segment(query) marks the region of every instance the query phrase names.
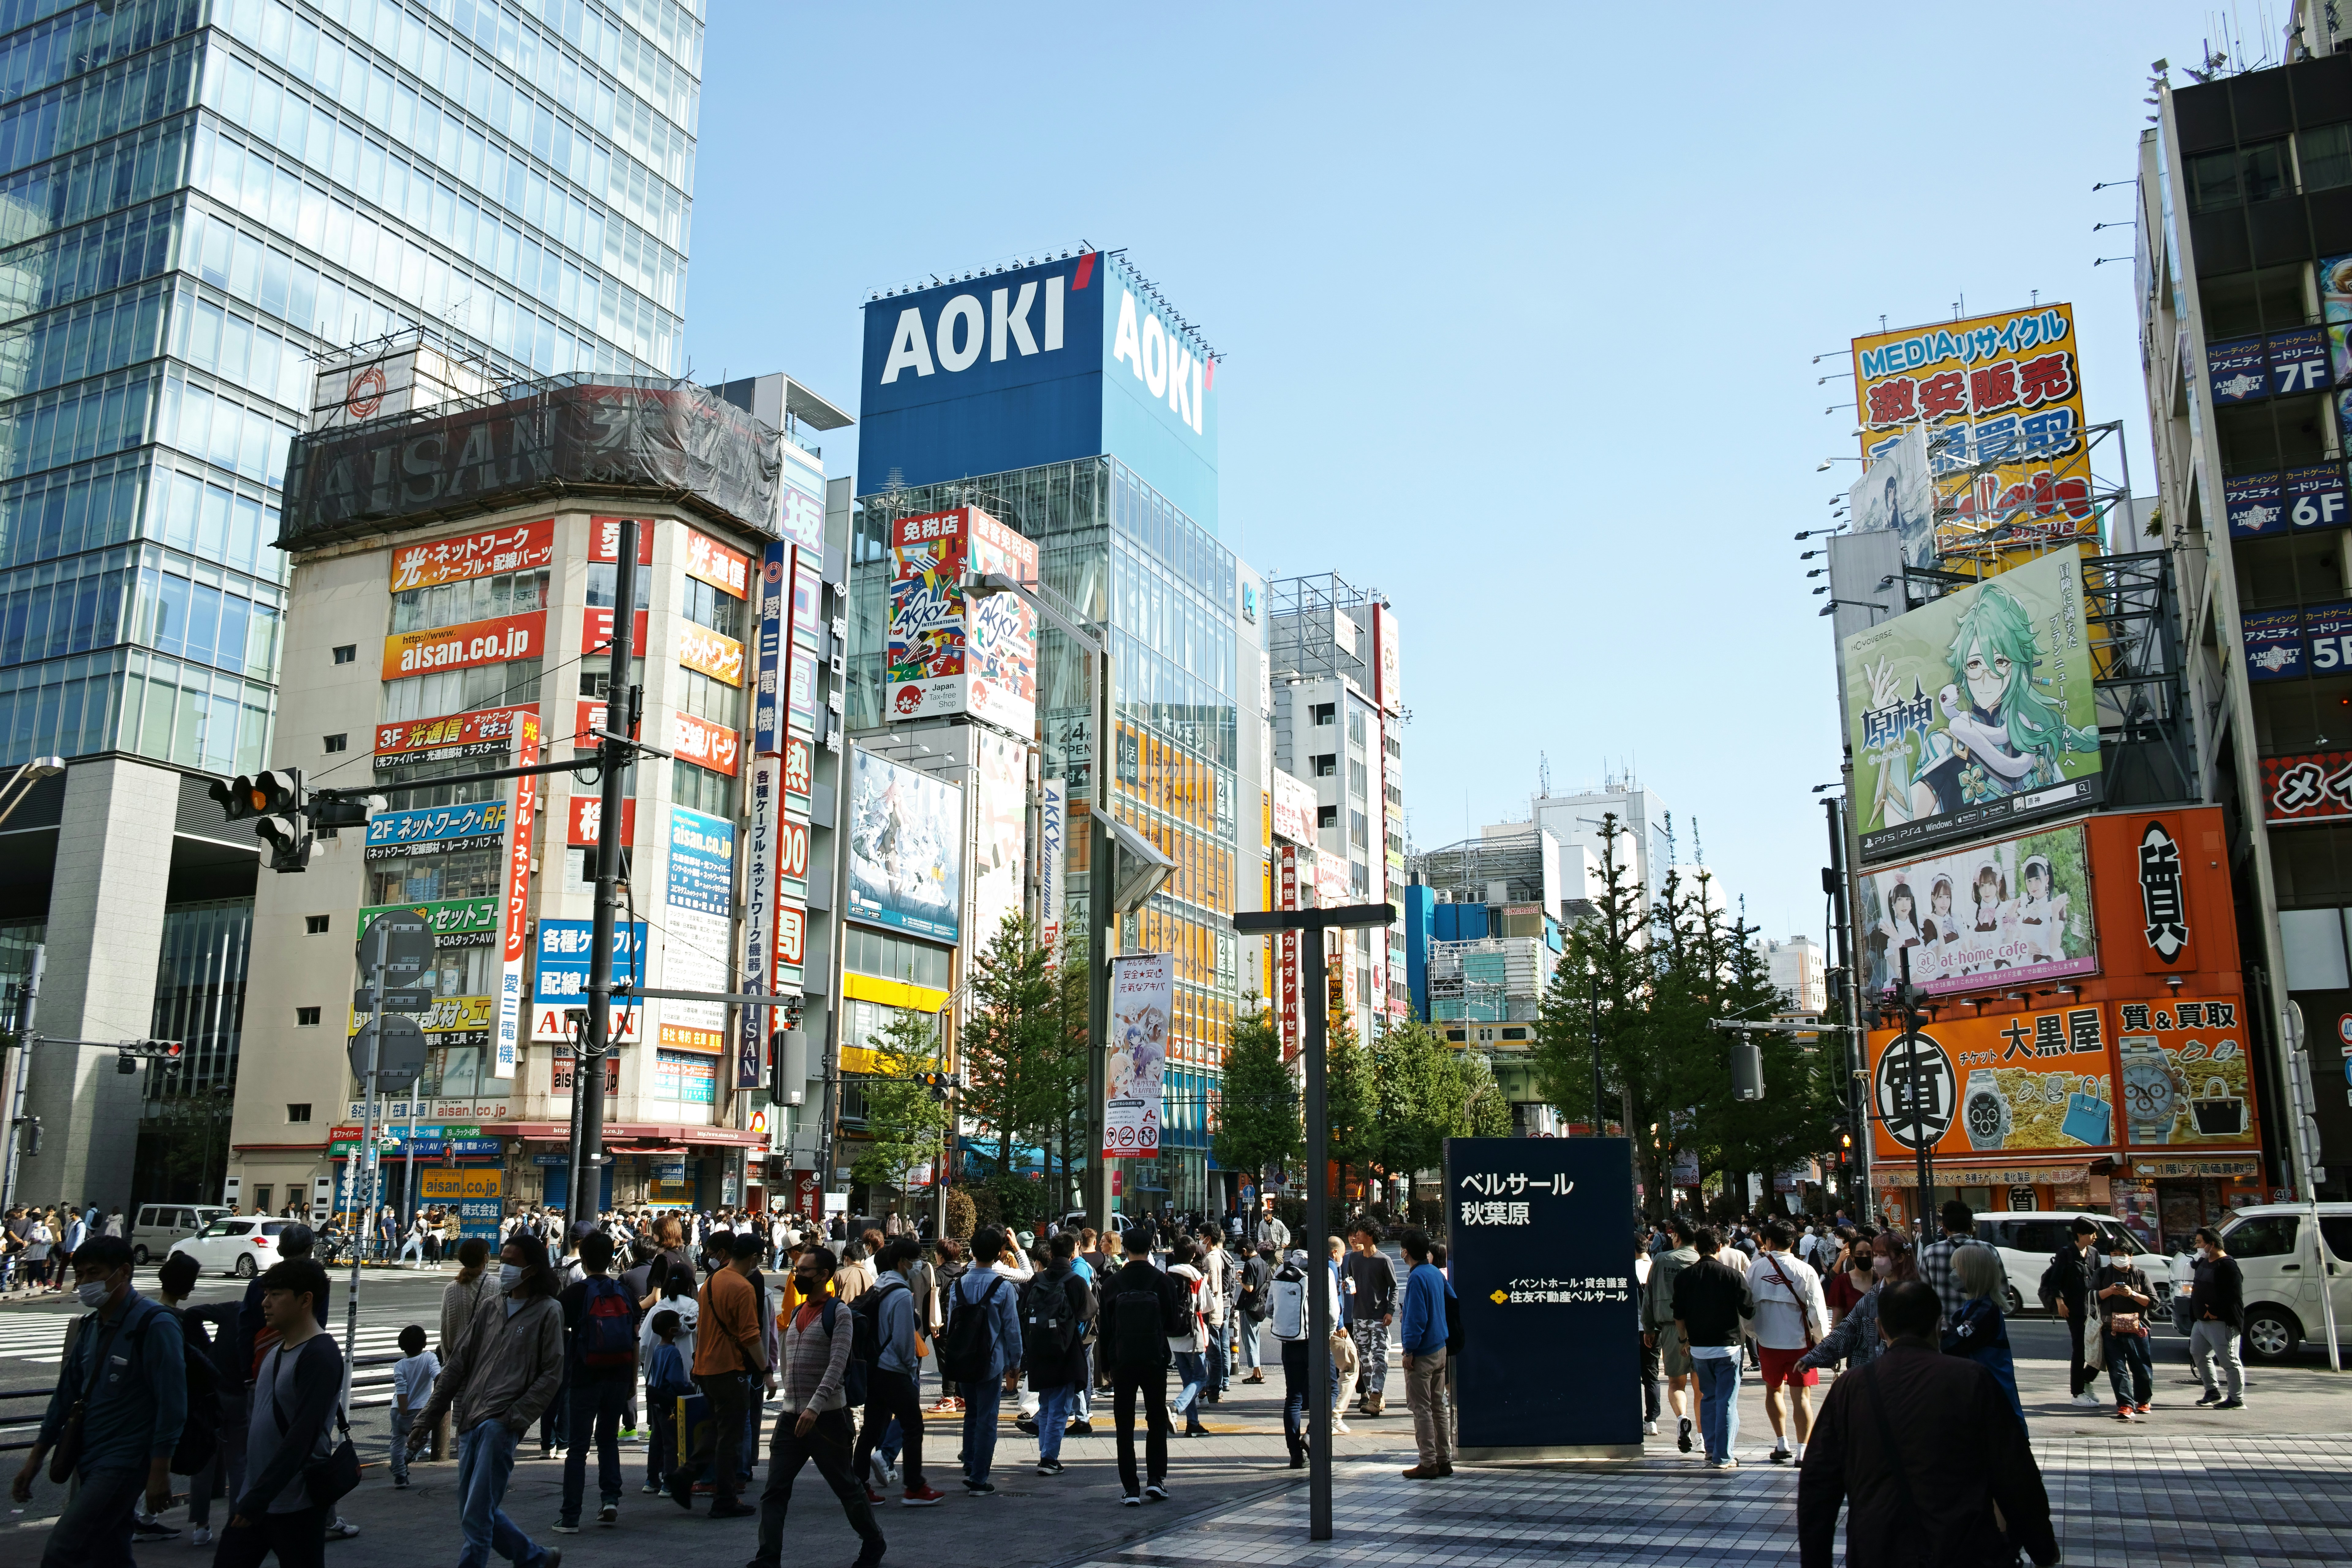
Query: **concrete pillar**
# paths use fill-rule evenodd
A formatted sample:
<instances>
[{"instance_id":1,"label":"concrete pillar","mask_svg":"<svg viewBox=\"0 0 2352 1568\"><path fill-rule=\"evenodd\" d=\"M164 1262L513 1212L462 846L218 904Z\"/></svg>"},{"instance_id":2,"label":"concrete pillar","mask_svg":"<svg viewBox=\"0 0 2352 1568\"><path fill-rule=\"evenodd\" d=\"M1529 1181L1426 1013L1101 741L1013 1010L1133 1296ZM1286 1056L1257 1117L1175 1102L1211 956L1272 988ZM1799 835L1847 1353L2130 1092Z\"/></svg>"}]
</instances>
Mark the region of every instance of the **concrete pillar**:
<instances>
[{"instance_id":1,"label":"concrete pillar","mask_svg":"<svg viewBox=\"0 0 2352 1568\"><path fill-rule=\"evenodd\" d=\"M181 774L126 758L110 757L70 767L56 851L47 931L47 969L36 1027L44 1036L106 1041L145 1037L152 1025ZM104 1047L41 1046L34 1054L26 1109L44 1124L44 1152L21 1161L21 1201L130 1207L143 1077L119 1074L115 1051Z\"/></svg>"}]
</instances>

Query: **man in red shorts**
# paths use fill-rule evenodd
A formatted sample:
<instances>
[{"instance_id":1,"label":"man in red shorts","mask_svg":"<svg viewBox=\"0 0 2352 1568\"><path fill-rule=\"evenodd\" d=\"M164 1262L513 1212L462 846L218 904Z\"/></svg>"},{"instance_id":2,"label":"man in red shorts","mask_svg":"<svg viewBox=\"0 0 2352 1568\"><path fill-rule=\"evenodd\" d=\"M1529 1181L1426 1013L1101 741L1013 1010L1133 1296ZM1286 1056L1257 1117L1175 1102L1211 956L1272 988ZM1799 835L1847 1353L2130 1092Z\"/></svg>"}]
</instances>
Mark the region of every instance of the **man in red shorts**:
<instances>
[{"instance_id":1,"label":"man in red shorts","mask_svg":"<svg viewBox=\"0 0 2352 1568\"><path fill-rule=\"evenodd\" d=\"M1753 1331L1759 1352L1767 1413L1774 1433L1773 1463L1788 1464L1792 1457L1787 1438L1788 1403L1794 1403L1794 1459L1801 1464L1811 1425L1810 1389L1818 1382L1816 1371L1795 1372L1796 1363L1830 1330L1821 1279L1813 1268L1791 1250L1795 1233L1786 1221L1772 1221L1762 1226L1759 1253L1747 1273L1755 1305Z\"/></svg>"}]
</instances>

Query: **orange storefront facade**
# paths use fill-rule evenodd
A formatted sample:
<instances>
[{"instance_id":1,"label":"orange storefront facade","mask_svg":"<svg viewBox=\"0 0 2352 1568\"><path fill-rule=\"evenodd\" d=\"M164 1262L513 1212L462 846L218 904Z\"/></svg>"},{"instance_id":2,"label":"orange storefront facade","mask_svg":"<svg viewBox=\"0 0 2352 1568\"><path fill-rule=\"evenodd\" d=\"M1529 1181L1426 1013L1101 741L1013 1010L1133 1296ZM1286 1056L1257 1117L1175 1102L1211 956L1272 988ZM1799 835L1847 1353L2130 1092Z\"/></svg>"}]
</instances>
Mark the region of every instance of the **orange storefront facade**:
<instances>
[{"instance_id":1,"label":"orange storefront facade","mask_svg":"<svg viewBox=\"0 0 2352 1568\"><path fill-rule=\"evenodd\" d=\"M2035 932L2027 944L2062 951L2041 929L2065 931L2064 952L2091 952L2096 962L2061 977L2019 978L2001 964L1946 987L1926 1005L1922 1028L1906 1042L1897 1028L1873 1033L1868 1043L1875 1199L1906 1222L1916 1215L1916 1149L1926 1143L1937 1200L1958 1195L1980 1209L2084 1208L2117 1215L2152 1246L2176 1247L2226 1209L2266 1197L2252 1053L2258 1048L2247 1010L2219 808L2103 813L2084 821L2086 864L2067 886L2046 868L2013 888L1997 868L1977 907L1982 921ZM1935 931L1896 931L1901 945L1932 946Z\"/></svg>"}]
</instances>

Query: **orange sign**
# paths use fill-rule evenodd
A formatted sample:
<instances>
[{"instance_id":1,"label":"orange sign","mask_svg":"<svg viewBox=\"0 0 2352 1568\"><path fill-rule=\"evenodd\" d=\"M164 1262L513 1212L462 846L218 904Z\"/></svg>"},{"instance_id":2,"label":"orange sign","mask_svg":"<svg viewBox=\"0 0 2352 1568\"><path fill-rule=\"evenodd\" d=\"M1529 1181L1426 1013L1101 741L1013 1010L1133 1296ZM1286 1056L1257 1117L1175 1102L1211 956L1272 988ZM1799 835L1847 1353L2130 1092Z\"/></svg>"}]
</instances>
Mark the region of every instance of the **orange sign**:
<instances>
[{"instance_id":1,"label":"orange sign","mask_svg":"<svg viewBox=\"0 0 2352 1568\"><path fill-rule=\"evenodd\" d=\"M731 776L737 772L738 731L682 712L674 714L671 748L679 759Z\"/></svg>"},{"instance_id":2,"label":"orange sign","mask_svg":"<svg viewBox=\"0 0 2352 1568\"><path fill-rule=\"evenodd\" d=\"M732 686L741 687L743 681L744 650L740 643L691 622L681 622L678 632L677 662Z\"/></svg>"},{"instance_id":3,"label":"orange sign","mask_svg":"<svg viewBox=\"0 0 2352 1568\"><path fill-rule=\"evenodd\" d=\"M739 599L747 598L751 558L689 528L686 531L686 558L683 568L688 575L703 581Z\"/></svg>"},{"instance_id":4,"label":"orange sign","mask_svg":"<svg viewBox=\"0 0 2352 1568\"><path fill-rule=\"evenodd\" d=\"M569 847L593 847L600 839L602 802L600 795L575 794L571 798L571 810L568 822L567 843ZM635 799L624 799L620 843L633 845L635 835L634 810Z\"/></svg>"},{"instance_id":5,"label":"orange sign","mask_svg":"<svg viewBox=\"0 0 2352 1568\"><path fill-rule=\"evenodd\" d=\"M614 611L611 606L587 608L583 613L580 652L601 656L609 660L614 630ZM632 632L632 657L645 657L648 637L648 611L640 610L635 613Z\"/></svg>"},{"instance_id":6,"label":"orange sign","mask_svg":"<svg viewBox=\"0 0 2352 1568\"><path fill-rule=\"evenodd\" d=\"M530 707L504 707L436 718L387 722L377 726L374 751L378 766L416 753L459 748L457 755L487 755L508 751L518 721L536 711Z\"/></svg>"},{"instance_id":7,"label":"orange sign","mask_svg":"<svg viewBox=\"0 0 2352 1568\"><path fill-rule=\"evenodd\" d=\"M411 676L541 657L545 650L546 611L473 622L441 629L393 635L385 639L381 679L391 680Z\"/></svg>"},{"instance_id":8,"label":"orange sign","mask_svg":"<svg viewBox=\"0 0 2352 1568\"><path fill-rule=\"evenodd\" d=\"M2229 989L2237 989L2239 952L2220 806L2096 815L2087 820L2102 971L2110 978L2191 973L2230 977Z\"/></svg>"},{"instance_id":9,"label":"orange sign","mask_svg":"<svg viewBox=\"0 0 2352 1568\"><path fill-rule=\"evenodd\" d=\"M552 563L552 518L502 528L397 547L393 550L390 587L394 593L444 584L545 567Z\"/></svg>"}]
</instances>

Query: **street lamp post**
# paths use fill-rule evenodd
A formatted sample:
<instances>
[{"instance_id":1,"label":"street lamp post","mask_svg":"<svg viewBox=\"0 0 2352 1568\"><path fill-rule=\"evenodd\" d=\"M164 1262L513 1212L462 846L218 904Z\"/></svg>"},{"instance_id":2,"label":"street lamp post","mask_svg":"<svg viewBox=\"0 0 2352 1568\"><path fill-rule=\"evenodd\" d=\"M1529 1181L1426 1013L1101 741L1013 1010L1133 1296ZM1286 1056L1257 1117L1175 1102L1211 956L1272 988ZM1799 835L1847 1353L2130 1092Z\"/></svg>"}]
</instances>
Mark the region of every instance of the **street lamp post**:
<instances>
[{"instance_id":1,"label":"street lamp post","mask_svg":"<svg viewBox=\"0 0 2352 1568\"><path fill-rule=\"evenodd\" d=\"M1310 1256L1307 1290L1309 1307L1307 1375L1310 1540L1332 1539L1331 1415L1329 1293L1314 1283L1314 1271L1329 1264L1318 1255L1328 1228L1327 1109L1326 1105L1327 973L1324 932L1391 926L1396 918L1391 905L1377 904L1235 913L1231 918L1234 931L1244 936L1301 931L1302 982L1307 997L1302 1050L1307 1173L1305 1230Z\"/></svg>"}]
</instances>

